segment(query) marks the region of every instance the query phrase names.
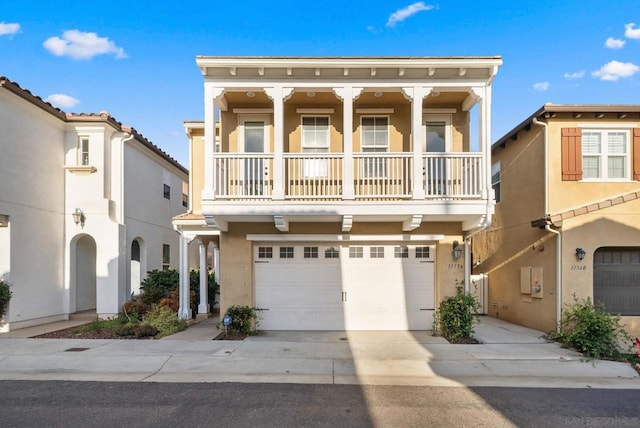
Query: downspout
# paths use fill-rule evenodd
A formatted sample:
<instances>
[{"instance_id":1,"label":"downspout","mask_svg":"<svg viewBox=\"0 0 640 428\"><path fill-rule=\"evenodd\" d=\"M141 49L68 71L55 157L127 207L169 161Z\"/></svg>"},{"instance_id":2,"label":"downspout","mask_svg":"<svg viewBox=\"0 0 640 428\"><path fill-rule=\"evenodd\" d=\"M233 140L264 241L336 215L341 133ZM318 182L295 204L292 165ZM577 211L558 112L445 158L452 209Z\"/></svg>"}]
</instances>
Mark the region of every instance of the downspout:
<instances>
[{"instance_id":1,"label":"downspout","mask_svg":"<svg viewBox=\"0 0 640 428\"><path fill-rule=\"evenodd\" d=\"M544 229L548 232L556 235L556 331L560 333L562 303L562 259L561 255L562 247L562 237L561 232L552 228L552 224L546 224ZM531 123L544 127L544 178L545 182L544 189L544 215L547 216L549 211L548 206L548 188L549 184L548 175L548 124L544 122L540 122L534 117Z\"/></svg>"}]
</instances>

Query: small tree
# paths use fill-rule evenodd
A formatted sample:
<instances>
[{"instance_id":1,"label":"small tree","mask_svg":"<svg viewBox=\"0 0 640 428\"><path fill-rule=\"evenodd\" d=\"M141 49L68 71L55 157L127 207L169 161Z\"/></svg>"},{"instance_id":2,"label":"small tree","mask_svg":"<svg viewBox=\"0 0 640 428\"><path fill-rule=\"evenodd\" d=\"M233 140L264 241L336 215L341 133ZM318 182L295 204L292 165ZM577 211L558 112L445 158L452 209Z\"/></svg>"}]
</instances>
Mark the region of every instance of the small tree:
<instances>
[{"instance_id":1,"label":"small tree","mask_svg":"<svg viewBox=\"0 0 640 428\"><path fill-rule=\"evenodd\" d=\"M462 285L458 284L456 288L456 295L449 297L441 302L437 310L434 315L434 334L439 333L449 341L456 343L471 339L475 331L474 328L479 321L478 312L479 304L474 296L469 294L465 294Z\"/></svg>"},{"instance_id":2,"label":"small tree","mask_svg":"<svg viewBox=\"0 0 640 428\"><path fill-rule=\"evenodd\" d=\"M0 318L5 314L8 307L9 302L12 296L12 292L10 291L9 284L5 282L1 277L0 280Z\"/></svg>"}]
</instances>

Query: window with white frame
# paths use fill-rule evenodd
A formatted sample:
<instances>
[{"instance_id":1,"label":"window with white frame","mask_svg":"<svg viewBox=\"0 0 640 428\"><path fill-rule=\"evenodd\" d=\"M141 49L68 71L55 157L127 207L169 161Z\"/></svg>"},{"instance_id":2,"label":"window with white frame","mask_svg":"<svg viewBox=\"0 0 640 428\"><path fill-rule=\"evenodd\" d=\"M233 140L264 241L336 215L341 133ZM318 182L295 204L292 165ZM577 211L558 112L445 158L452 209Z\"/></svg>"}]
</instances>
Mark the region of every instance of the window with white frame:
<instances>
[{"instance_id":1,"label":"window with white frame","mask_svg":"<svg viewBox=\"0 0 640 428\"><path fill-rule=\"evenodd\" d=\"M318 247L304 247L303 252L303 257L307 259L310 258L318 258Z\"/></svg>"},{"instance_id":2,"label":"window with white frame","mask_svg":"<svg viewBox=\"0 0 640 428\"><path fill-rule=\"evenodd\" d=\"M370 258L384 258L384 247L382 246L374 246L370 247Z\"/></svg>"},{"instance_id":3,"label":"window with white frame","mask_svg":"<svg viewBox=\"0 0 640 428\"><path fill-rule=\"evenodd\" d=\"M404 246L396 246L398 247L394 247L394 257L397 258L408 258L409 254L408 247Z\"/></svg>"},{"instance_id":4,"label":"window with white frame","mask_svg":"<svg viewBox=\"0 0 640 428\"><path fill-rule=\"evenodd\" d=\"M363 258L363 247L349 247L349 258Z\"/></svg>"},{"instance_id":5,"label":"window with white frame","mask_svg":"<svg viewBox=\"0 0 640 428\"><path fill-rule=\"evenodd\" d=\"M495 197L495 201L496 203L500 202L501 198L501 192L500 194L501 186L501 172L500 161L498 161L492 165L492 187L494 191Z\"/></svg>"},{"instance_id":6,"label":"window with white frame","mask_svg":"<svg viewBox=\"0 0 640 428\"><path fill-rule=\"evenodd\" d=\"M330 141L329 122L329 117L321 116L302 116L302 153L328 153ZM305 177L326 177L328 173L328 164L327 159L318 158L318 159L304 159L303 172Z\"/></svg>"},{"instance_id":7,"label":"window with white frame","mask_svg":"<svg viewBox=\"0 0 640 428\"><path fill-rule=\"evenodd\" d=\"M89 137L81 136L83 137L79 137L78 146L78 162L80 165L87 166L89 165Z\"/></svg>"},{"instance_id":8,"label":"window with white frame","mask_svg":"<svg viewBox=\"0 0 640 428\"><path fill-rule=\"evenodd\" d=\"M388 128L389 120L387 116L378 116L374 117L361 117L361 144L362 152L368 153L389 152L389 132ZM362 176L367 178L378 177L386 177L387 173L387 164L385 158L369 158L363 160L362 171Z\"/></svg>"},{"instance_id":9,"label":"window with white frame","mask_svg":"<svg viewBox=\"0 0 640 428\"><path fill-rule=\"evenodd\" d=\"M279 248L280 258L283 259L293 259L294 257L294 247L281 247Z\"/></svg>"},{"instance_id":10,"label":"window with white frame","mask_svg":"<svg viewBox=\"0 0 640 428\"><path fill-rule=\"evenodd\" d=\"M583 179L601 179L606 180L625 179L629 179L629 131L623 130L598 130L582 129L582 155Z\"/></svg>"}]
</instances>

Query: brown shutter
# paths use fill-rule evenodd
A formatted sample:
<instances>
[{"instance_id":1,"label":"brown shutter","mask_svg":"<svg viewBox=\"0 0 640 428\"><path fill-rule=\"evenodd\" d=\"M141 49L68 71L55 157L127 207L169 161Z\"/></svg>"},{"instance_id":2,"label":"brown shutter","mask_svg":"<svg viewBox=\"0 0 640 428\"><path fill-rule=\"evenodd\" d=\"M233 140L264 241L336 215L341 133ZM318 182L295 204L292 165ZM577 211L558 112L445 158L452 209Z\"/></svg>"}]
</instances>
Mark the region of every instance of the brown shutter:
<instances>
[{"instance_id":1,"label":"brown shutter","mask_svg":"<svg viewBox=\"0 0 640 428\"><path fill-rule=\"evenodd\" d=\"M640 180L640 128L634 128L633 131L632 143L633 163L633 180Z\"/></svg>"},{"instance_id":2,"label":"brown shutter","mask_svg":"<svg viewBox=\"0 0 640 428\"><path fill-rule=\"evenodd\" d=\"M582 169L582 156L581 152L582 140L582 132L581 128L561 128L561 135L562 159L562 181L577 181L582 179L583 172Z\"/></svg>"}]
</instances>

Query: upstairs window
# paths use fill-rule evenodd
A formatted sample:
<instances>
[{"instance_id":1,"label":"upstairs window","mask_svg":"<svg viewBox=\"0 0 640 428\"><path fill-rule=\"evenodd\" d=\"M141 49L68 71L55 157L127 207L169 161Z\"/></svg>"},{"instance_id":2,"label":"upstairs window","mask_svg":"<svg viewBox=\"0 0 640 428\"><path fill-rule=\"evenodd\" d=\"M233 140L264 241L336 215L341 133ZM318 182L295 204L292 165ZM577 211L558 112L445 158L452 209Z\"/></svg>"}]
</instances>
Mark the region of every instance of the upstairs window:
<instances>
[{"instance_id":1,"label":"upstairs window","mask_svg":"<svg viewBox=\"0 0 640 428\"><path fill-rule=\"evenodd\" d=\"M302 153L328 153L330 137L329 132L329 117L302 117ZM328 172L328 166L327 159L305 159L303 166L304 177L326 177Z\"/></svg>"},{"instance_id":2,"label":"upstairs window","mask_svg":"<svg viewBox=\"0 0 640 428\"><path fill-rule=\"evenodd\" d=\"M166 184L164 184L163 187L163 195L165 199L171 199L171 195L170 186Z\"/></svg>"},{"instance_id":3,"label":"upstairs window","mask_svg":"<svg viewBox=\"0 0 640 428\"><path fill-rule=\"evenodd\" d=\"M500 202L501 198L501 171L500 160L492 165L492 187L494 191L495 199L496 203Z\"/></svg>"},{"instance_id":4,"label":"upstairs window","mask_svg":"<svg viewBox=\"0 0 640 428\"><path fill-rule=\"evenodd\" d=\"M83 166L89 166L89 137L80 137L78 144L78 154L79 156L78 163Z\"/></svg>"},{"instance_id":5,"label":"upstairs window","mask_svg":"<svg viewBox=\"0 0 640 428\"><path fill-rule=\"evenodd\" d=\"M623 180L629 178L629 132L621 130L592 130L582 129L582 157L583 179Z\"/></svg>"},{"instance_id":6,"label":"upstairs window","mask_svg":"<svg viewBox=\"0 0 640 428\"><path fill-rule=\"evenodd\" d=\"M389 136L388 125L389 121L388 117L361 117L361 142L362 152L369 153L388 152L389 148ZM386 169L386 159L382 158L370 158L364 160L362 173L363 177L386 177L387 173Z\"/></svg>"},{"instance_id":7,"label":"upstairs window","mask_svg":"<svg viewBox=\"0 0 640 428\"><path fill-rule=\"evenodd\" d=\"M186 208L188 208L188 195L184 193L182 195L182 206Z\"/></svg>"}]
</instances>

